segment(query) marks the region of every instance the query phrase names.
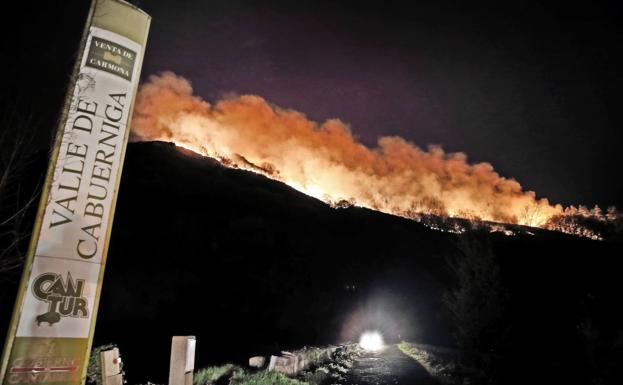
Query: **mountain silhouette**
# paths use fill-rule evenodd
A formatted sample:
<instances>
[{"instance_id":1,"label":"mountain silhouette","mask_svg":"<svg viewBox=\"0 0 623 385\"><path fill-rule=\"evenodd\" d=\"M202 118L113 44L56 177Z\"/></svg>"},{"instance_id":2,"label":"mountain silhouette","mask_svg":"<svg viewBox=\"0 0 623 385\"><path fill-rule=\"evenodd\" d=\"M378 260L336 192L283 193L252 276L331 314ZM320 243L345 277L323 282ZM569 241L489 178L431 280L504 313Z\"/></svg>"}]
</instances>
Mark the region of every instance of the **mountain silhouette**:
<instances>
[{"instance_id":1,"label":"mountain silhouette","mask_svg":"<svg viewBox=\"0 0 623 385\"><path fill-rule=\"evenodd\" d=\"M171 335L197 335L197 367L229 361L244 363L248 357L308 345L357 340L365 329L379 330L389 342L403 339L444 346L454 345L452 320L443 302L444 294L458 284L449 263L467 237L484 240L498 257L505 287L509 293L506 311L510 321L511 354L521 357L529 352L536 368L556 365L572 378L585 361L578 340L578 323L587 317L613 335L622 329L623 322L615 310L619 303L622 244L614 241L597 241L536 229L511 236L476 229L463 234L433 230L422 223L354 206L335 208L279 182L251 172L224 167L217 162L163 142L129 143L119 192L95 334L95 345L111 342L120 346L129 382L166 381ZM16 284L3 282L2 325L8 322Z\"/></svg>"}]
</instances>

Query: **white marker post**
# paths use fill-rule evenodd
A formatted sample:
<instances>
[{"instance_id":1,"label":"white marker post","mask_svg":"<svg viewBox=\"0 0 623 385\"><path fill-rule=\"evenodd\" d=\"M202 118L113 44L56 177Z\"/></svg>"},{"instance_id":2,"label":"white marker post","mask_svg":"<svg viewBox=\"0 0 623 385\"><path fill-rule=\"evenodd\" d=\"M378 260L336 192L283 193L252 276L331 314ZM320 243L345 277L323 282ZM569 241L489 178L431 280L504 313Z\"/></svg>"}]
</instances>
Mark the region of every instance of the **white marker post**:
<instances>
[{"instance_id":1,"label":"white marker post","mask_svg":"<svg viewBox=\"0 0 623 385\"><path fill-rule=\"evenodd\" d=\"M196 340L194 336L174 336L172 340L171 357L170 364L169 385L192 385L193 381L193 374L195 358L195 352Z\"/></svg>"},{"instance_id":2,"label":"white marker post","mask_svg":"<svg viewBox=\"0 0 623 385\"><path fill-rule=\"evenodd\" d=\"M100 352L100 360L102 383L104 385L123 385L123 375L121 371L121 360L118 347L113 349Z\"/></svg>"}]
</instances>

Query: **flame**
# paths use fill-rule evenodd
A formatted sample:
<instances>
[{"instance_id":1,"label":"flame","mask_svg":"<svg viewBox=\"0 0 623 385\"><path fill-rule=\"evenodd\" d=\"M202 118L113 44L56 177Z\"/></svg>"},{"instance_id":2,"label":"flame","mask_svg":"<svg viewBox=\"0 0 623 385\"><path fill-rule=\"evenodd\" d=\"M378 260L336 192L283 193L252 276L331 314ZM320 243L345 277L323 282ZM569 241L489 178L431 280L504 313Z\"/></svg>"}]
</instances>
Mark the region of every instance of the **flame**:
<instances>
[{"instance_id":1,"label":"flame","mask_svg":"<svg viewBox=\"0 0 623 385\"><path fill-rule=\"evenodd\" d=\"M156 76L152 75L147 83L142 85L137 96L132 128L133 140L155 140L170 141L183 148L217 159L225 165L257 172L285 183L300 191L334 205L352 204L410 218L426 214L544 227L551 218L563 214L562 206L550 204L547 199L537 199L533 191L524 191L516 180L502 177L487 163L470 164L464 153L446 153L440 146L430 146L426 151L398 136L379 137L377 147L369 148L357 141L346 123L334 118L321 123L313 122L300 112L275 106L257 95L245 95L226 98L213 105L194 95L189 81L169 71Z\"/></svg>"}]
</instances>

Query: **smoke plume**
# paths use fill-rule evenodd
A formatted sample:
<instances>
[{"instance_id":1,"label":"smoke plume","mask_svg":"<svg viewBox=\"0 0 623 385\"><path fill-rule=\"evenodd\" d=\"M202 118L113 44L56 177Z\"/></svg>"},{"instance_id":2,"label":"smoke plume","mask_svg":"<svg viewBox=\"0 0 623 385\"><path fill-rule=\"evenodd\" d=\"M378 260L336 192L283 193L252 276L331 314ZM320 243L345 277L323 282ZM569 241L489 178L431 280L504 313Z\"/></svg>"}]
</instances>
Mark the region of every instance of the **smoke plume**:
<instances>
[{"instance_id":1,"label":"smoke plume","mask_svg":"<svg viewBox=\"0 0 623 385\"><path fill-rule=\"evenodd\" d=\"M407 217L429 214L543 227L551 217L562 213L562 207L552 205L545 199L537 199L533 191L523 191L517 180L501 177L489 163L470 164L465 153L445 153L441 147L431 146L424 150L402 138L394 136L380 137L375 148L366 147L354 138L348 125L336 118L319 123L310 120L303 113L275 106L258 95L245 95L229 97L211 104L194 95L188 80L169 72L151 78L140 88L136 101L132 130L134 140L159 140L173 142L180 146L217 159L227 165L262 173L317 198L338 206L352 204Z\"/></svg>"}]
</instances>

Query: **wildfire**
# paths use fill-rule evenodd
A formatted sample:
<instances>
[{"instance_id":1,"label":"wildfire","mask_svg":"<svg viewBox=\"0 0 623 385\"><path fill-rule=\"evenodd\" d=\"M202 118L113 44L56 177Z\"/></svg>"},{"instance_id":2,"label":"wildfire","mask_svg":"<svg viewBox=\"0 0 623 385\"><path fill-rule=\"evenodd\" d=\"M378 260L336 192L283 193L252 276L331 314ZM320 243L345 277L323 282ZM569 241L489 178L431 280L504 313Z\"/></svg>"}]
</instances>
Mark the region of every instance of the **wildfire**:
<instances>
[{"instance_id":1,"label":"wildfire","mask_svg":"<svg viewBox=\"0 0 623 385\"><path fill-rule=\"evenodd\" d=\"M410 218L431 215L544 227L552 218L565 214L561 205L552 205L545 199L537 199L533 191L523 191L518 181L499 176L488 163L469 164L464 153L445 153L440 147L432 146L424 150L399 137L380 137L377 148L368 148L354 138L348 125L337 119L332 119L320 124L310 120L300 112L275 106L258 96L245 95L226 98L212 105L193 94L191 85L187 80L172 73L168 72L150 78L139 90L132 126L133 140L158 140L174 142L178 146L218 160L225 165L257 172L285 183L302 192L338 207L352 204Z\"/></svg>"}]
</instances>

